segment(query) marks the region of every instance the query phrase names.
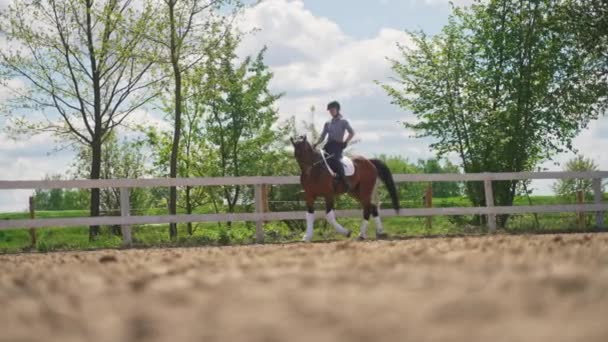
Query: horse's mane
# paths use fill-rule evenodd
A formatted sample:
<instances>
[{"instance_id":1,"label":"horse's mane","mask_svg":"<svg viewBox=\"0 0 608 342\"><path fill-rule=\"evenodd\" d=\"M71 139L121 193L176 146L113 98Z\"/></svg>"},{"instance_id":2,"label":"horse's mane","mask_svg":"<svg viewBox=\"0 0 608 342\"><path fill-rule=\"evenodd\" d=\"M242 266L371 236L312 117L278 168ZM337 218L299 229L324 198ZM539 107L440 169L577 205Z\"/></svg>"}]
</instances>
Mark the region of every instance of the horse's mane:
<instances>
[{"instance_id":1,"label":"horse's mane","mask_svg":"<svg viewBox=\"0 0 608 342\"><path fill-rule=\"evenodd\" d=\"M297 142L297 143L306 144L307 150L311 151L313 164L313 165L310 166L314 166L314 164L322 159L322 156L320 151L314 148L313 147L309 141L307 140L305 136L301 136Z\"/></svg>"}]
</instances>

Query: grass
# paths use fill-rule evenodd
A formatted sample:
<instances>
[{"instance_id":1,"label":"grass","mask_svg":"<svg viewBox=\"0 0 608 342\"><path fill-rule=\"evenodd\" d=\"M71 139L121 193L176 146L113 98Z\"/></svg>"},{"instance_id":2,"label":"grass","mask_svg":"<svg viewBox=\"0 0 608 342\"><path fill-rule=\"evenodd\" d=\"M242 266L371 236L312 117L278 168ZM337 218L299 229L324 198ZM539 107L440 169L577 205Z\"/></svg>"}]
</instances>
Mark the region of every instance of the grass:
<instances>
[{"instance_id":1,"label":"grass","mask_svg":"<svg viewBox=\"0 0 608 342\"><path fill-rule=\"evenodd\" d=\"M209 223L194 224L194 232L190 237L187 233L186 224L178 224L178 241L169 240L168 224L133 226L134 245L138 247L167 246L186 246L246 244L255 242L255 223L233 223L230 227L225 224ZM122 240L120 236L112 233L111 227L102 227L100 235L93 241L89 241L87 227L78 227L64 228L53 227L37 229L37 246L30 246L30 231L17 229L0 231L0 253L14 253L33 249L42 252L61 250L82 250L121 247ZM387 233L398 236L415 236L482 233L487 230L483 227L471 224L473 216L432 217L432 226L427 228L427 217L404 217L384 218L383 223ZM570 231L578 229L577 215L573 213L560 213L558 214L541 214L537 216L530 214L511 216L506 231L510 233L531 233L547 231ZM273 243L299 240L303 232L299 230L291 230L284 222L270 222L265 225L266 242ZM36 211L36 218L59 218L88 216L87 210L71 210L67 211ZM334 234L334 229L323 220L318 220L315 225L314 239L321 240L341 238ZM434 207L460 207L471 206L466 198L434 199ZM533 205L554 204L564 203L563 199L550 196L536 196L531 198ZM340 223L357 233L361 218L338 218ZM0 213L0 219L23 219L29 217L29 213ZM595 221L593 214L587 214L585 230L592 228ZM514 205L529 205L528 198L517 198ZM421 203L403 201L403 207L420 207ZM374 236L375 230L373 220L370 224L370 237ZM337 204L340 209L353 205L346 202ZM155 211L146 214L160 215L164 213Z\"/></svg>"}]
</instances>

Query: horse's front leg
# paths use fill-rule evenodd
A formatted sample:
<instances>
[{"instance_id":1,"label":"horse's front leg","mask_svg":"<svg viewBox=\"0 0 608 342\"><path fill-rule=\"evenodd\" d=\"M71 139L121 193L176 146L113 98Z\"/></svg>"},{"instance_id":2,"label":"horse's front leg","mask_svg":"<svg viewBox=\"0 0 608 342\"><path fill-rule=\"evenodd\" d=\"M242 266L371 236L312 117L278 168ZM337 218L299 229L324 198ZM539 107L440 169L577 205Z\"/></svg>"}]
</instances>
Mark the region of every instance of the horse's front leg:
<instances>
[{"instance_id":1,"label":"horse's front leg","mask_svg":"<svg viewBox=\"0 0 608 342\"><path fill-rule=\"evenodd\" d=\"M334 209L334 198L332 197L327 197L325 198L326 204L326 218L329 223L334 227L337 232L347 237L350 237L351 233L351 231L346 229L341 225L337 222Z\"/></svg>"},{"instance_id":2,"label":"horse's front leg","mask_svg":"<svg viewBox=\"0 0 608 342\"><path fill-rule=\"evenodd\" d=\"M306 232L303 238L304 243L305 242L309 242L312 240L315 217L314 208L314 203L315 197L311 195L307 194L306 195L306 203L307 207L306 220Z\"/></svg>"}]
</instances>

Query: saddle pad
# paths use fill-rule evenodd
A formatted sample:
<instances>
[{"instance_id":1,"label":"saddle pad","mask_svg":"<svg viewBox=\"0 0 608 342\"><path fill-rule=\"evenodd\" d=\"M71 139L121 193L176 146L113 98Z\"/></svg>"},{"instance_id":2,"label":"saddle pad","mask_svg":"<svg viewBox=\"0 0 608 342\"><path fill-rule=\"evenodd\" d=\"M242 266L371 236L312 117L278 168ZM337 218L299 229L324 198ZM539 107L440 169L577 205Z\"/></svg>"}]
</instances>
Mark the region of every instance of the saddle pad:
<instances>
[{"instance_id":1,"label":"saddle pad","mask_svg":"<svg viewBox=\"0 0 608 342\"><path fill-rule=\"evenodd\" d=\"M345 156L343 156L341 160L343 167L344 165L345 176L350 176L354 175L355 169L353 161L349 158Z\"/></svg>"}]
</instances>

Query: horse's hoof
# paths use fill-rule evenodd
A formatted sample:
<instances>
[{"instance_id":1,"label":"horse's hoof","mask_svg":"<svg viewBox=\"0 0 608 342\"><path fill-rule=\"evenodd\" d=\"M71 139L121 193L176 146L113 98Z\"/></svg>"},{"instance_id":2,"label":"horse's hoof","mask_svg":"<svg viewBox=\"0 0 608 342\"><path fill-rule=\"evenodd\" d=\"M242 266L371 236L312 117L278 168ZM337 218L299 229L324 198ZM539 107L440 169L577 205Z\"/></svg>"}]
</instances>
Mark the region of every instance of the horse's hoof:
<instances>
[{"instance_id":1,"label":"horse's hoof","mask_svg":"<svg viewBox=\"0 0 608 342\"><path fill-rule=\"evenodd\" d=\"M301 241L304 243L310 243L311 241L311 239L309 239L305 236L307 235L304 235Z\"/></svg>"},{"instance_id":2,"label":"horse's hoof","mask_svg":"<svg viewBox=\"0 0 608 342\"><path fill-rule=\"evenodd\" d=\"M344 235L348 238L350 238L352 234L352 231L348 230L346 234Z\"/></svg>"},{"instance_id":3,"label":"horse's hoof","mask_svg":"<svg viewBox=\"0 0 608 342\"><path fill-rule=\"evenodd\" d=\"M376 237L377 240L388 239L388 234L384 233L378 233L377 232Z\"/></svg>"},{"instance_id":4,"label":"horse's hoof","mask_svg":"<svg viewBox=\"0 0 608 342\"><path fill-rule=\"evenodd\" d=\"M365 241L366 239L366 238L362 236L358 236L357 239L357 241Z\"/></svg>"}]
</instances>

